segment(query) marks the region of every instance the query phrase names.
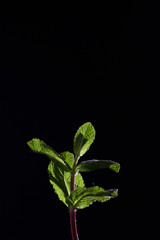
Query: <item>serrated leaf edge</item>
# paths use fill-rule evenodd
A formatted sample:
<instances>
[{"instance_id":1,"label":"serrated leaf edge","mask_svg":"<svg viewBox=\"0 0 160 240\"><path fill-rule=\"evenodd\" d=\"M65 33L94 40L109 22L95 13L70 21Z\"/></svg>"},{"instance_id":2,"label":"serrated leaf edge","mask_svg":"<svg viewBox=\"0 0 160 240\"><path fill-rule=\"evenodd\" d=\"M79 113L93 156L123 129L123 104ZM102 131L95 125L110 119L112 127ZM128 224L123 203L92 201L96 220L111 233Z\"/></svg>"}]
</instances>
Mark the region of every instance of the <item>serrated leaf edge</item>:
<instances>
[{"instance_id":1,"label":"serrated leaf edge","mask_svg":"<svg viewBox=\"0 0 160 240\"><path fill-rule=\"evenodd\" d=\"M82 172L87 172L92 171L99 170L103 169L108 168L116 172L117 173L119 172L120 168L120 164L117 162L110 160L98 160L95 159L91 160L83 161L76 166L76 170ZM105 162L103 163L107 162L105 163L109 162L108 163L110 162L111 163L110 166L106 167L100 167L96 169L92 169L87 171L88 170L81 170L81 165L85 164L86 163L90 163L92 162L98 162L96 163L101 162ZM118 171L116 167L116 171L115 169L110 167L111 166L114 165L118 165Z\"/></svg>"},{"instance_id":2,"label":"serrated leaf edge","mask_svg":"<svg viewBox=\"0 0 160 240\"><path fill-rule=\"evenodd\" d=\"M105 192L99 195L97 193L97 196L96 195L92 193L88 193L87 195L83 196L79 199L76 201L75 199L74 203L73 202L70 198L69 201L71 202L74 204L72 206L75 210L76 209L79 202L84 198L95 196L95 197L105 197L110 198L106 200L106 201L111 199L112 198L114 198L118 196L118 189L114 189L104 190L103 187L102 190L106 191L106 194ZM112 192L116 192L116 196L110 195L109 196L107 192L110 192L112 191ZM100 201L97 199L93 200L91 201L93 202ZM78 197L83 194L85 193L83 192L81 193L80 193ZM96 186L93 188L101 188L101 187ZM86 189L90 189L94 187L87 188L83 187ZM69 195L68 199L70 197Z\"/></svg>"}]
</instances>

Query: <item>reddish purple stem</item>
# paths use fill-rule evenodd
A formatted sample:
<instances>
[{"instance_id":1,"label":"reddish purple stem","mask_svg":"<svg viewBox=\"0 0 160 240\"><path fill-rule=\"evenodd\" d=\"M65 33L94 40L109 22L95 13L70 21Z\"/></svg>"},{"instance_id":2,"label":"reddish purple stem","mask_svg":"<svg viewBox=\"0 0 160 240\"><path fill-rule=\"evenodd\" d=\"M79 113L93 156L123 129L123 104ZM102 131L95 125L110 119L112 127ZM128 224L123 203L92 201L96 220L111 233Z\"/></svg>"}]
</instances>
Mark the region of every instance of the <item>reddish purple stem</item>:
<instances>
[{"instance_id":1,"label":"reddish purple stem","mask_svg":"<svg viewBox=\"0 0 160 240\"><path fill-rule=\"evenodd\" d=\"M76 209L73 209L71 206L70 208L70 224L71 230L72 240L79 240L78 235L76 221ZM75 174L71 174L71 181L70 190L73 191L74 191L75 187Z\"/></svg>"},{"instance_id":2,"label":"reddish purple stem","mask_svg":"<svg viewBox=\"0 0 160 240\"><path fill-rule=\"evenodd\" d=\"M76 210L71 207L70 208L70 222L71 230L72 240L79 240L77 231L76 220Z\"/></svg>"}]
</instances>

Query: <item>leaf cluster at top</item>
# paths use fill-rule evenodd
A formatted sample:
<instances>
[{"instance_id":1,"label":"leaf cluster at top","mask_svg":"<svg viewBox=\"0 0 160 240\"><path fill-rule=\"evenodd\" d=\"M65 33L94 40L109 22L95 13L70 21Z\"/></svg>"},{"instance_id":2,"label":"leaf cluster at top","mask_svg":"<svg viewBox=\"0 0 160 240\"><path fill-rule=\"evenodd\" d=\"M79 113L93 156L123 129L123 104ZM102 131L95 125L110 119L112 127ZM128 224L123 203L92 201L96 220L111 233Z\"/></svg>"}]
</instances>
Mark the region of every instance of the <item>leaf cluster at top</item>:
<instances>
[{"instance_id":1,"label":"leaf cluster at top","mask_svg":"<svg viewBox=\"0 0 160 240\"><path fill-rule=\"evenodd\" d=\"M95 138L95 130L93 126L89 121L80 127L76 133L74 139L73 150L74 154L67 151L59 154L41 140L34 138L27 142L28 146L35 152L46 155L50 160L48 167L49 180L53 187L55 192L58 196L61 201L67 206L71 206L76 209L81 209L87 207L95 201L99 201L103 202L117 196L118 190L116 189L106 191L103 188L97 187L86 188L82 176L80 172L86 172L93 171L98 169L109 168L115 171L115 172L119 172L120 166L119 164L110 160L90 160L82 162L78 164L79 158L84 155L89 148L93 142ZM75 177L75 185L74 192L70 190L71 181L71 177L74 173Z\"/></svg>"}]
</instances>

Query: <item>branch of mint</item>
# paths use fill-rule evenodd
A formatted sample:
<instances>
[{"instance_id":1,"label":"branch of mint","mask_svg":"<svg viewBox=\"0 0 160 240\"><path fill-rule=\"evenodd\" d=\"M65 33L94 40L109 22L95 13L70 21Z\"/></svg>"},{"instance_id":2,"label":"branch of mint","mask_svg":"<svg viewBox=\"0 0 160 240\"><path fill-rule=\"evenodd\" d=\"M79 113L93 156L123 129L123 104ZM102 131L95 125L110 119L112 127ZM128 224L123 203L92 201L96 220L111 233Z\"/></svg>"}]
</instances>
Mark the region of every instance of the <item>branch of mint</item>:
<instances>
[{"instance_id":1,"label":"branch of mint","mask_svg":"<svg viewBox=\"0 0 160 240\"><path fill-rule=\"evenodd\" d=\"M46 155L50 160L48 167L49 180L52 185L55 192L58 196L61 201L70 209L70 221L72 240L79 240L78 235L76 221L76 213L77 209L82 209L90 206L93 202L97 201L104 202L109 200L114 197L118 196L118 189L105 190L97 186L88 188L85 187L84 181L80 172L87 172L106 168L111 169L116 172L119 172L120 168L120 164L116 162L109 160L92 160L84 161L78 164L79 158L85 154L93 142L95 138L95 130L93 126L90 122L88 122L80 126L75 135L74 139L73 150L74 154L66 151L59 154L41 140L34 138L27 142L28 146L35 152Z\"/></svg>"}]
</instances>

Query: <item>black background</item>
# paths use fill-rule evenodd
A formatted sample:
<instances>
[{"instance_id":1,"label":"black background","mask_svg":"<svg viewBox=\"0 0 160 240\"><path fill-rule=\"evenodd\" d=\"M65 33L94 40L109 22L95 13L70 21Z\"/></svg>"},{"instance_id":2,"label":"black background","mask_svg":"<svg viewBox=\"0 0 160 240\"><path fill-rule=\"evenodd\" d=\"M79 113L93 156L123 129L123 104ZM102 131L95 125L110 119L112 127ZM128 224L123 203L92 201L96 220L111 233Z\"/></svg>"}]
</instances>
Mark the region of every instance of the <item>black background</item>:
<instances>
[{"instance_id":1,"label":"black background","mask_svg":"<svg viewBox=\"0 0 160 240\"><path fill-rule=\"evenodd\" d=\"M159 8L151 1L129 3L112 3L105 5L103 3L87 6L82 3L76 5L62 4L50 6L45 3L37 6L28 5L0 6L0 50L1 108L1 220L3 239L37 239L41 237L48 239L71 239L68 209L58 199L49 183L47 171L48 159L30 151L26 142L34 137L40 138L59 152L67 150L72 152L72 144L74 135L79 126L90 120L96 129L96 140L82 160L93 159L109 159L121 163L121 169L119 174L106 170L83 174L87 187L96 185L101 186L105 189L119 188L119 197L103 204L95 203L87 209L77 211L79 239L115 239L119 237L124 239L139 238L143 239L150 234L154 239L153 235L157 233L158 221L152 221L156 217L157 209L156 200L158 193L156 186L158 179L156 172L158 168L158 117L159 105L158 100L159 94L158 83L160 75L159 68L159 44L160 40L159 29Z\"/></svg>"}]
</instances>

